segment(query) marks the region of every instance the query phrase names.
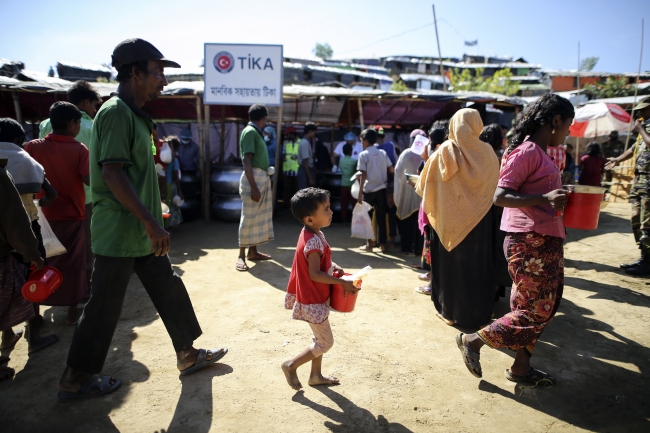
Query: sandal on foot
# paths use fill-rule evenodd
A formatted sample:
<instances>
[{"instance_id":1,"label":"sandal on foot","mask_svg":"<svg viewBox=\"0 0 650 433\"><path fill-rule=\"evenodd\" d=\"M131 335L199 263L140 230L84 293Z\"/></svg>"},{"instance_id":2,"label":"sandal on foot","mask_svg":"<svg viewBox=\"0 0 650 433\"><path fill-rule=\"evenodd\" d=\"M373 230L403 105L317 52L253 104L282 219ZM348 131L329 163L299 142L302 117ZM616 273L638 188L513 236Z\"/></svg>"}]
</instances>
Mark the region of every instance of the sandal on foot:
<instances>
[{"instance_id":1,"label":"sandal on foot","mask_svg":"<svg viewBox=\"0 0 650 433\"><path fill-rule=\"evenodd\" d=\"M368 247L367 245L363 245L358 248L358 249L362 251L369 252L373 252L373 248L375 247Z\"/></svg>"},{"instance_id":2,"label":"sandal on foot","mask_svg":"<svg viewBox=\"0 0 650 433\"><path fill-rule=\"evenodd\" d=\"M209 365L213 364L217 362L221 359L228 353L228 349L224 347L220 349L208 349L212 354L212 358L209 360L207 360L207 353L208 351L204 349L200 349L195 362L195 364L179 372L183 376L189 375Z\"/></svg>"},{"instance_id":3,"label":"sandal on foot","mask_svg":"<svg viewBox=\"0 0 650 433\"><path fill-rule=\"evenodd\" d=\"M237 262L236 263L236 270L239 271L246 271L249 269L247 265L243 259L239 258Z\"/></svg>"},{"instance_id":4,"label":"sandal on foot","mask_svg":"<svg viewBox=\"0 0 650 433\"><path fill-rule=\"evenodd\" d=\"M97 374L93 374L85 381L77 392L61 391L58 392L58 399L62 401L69 401L102 396L110 393L118 389L121 385L121 380L116 378L114 383L110 385L110 382L113 377L109 375L101 376ZM91 392L97 389L97 392Z\"/></svg>"},{"instance_id":5,"label":"sandal on foot","mask_svg":"<svg viewBox=\"0 0 650 433\"><path fill-rule=\"evenodd\" d=\"M512 374L509 369L505 369L505 376L507 380L514 382L533 385L534 386L540 384L546 387L552 387L555 383L555 379L550 375L540 370L531 367L531 370L524 376L520 376Z\"/></svg>"},{"instance_id":6,"label":"sandal on foot","mask_svg":"<svg viewBox=\"0 0 650 433\"><path fill-rule=\"evenodd\" d=\"M453 320L449 320L443 317L441 313L436 313L436 317L437 317L441 320L447 325L450 326L454 326L454 324L455 324Z\"/></svg>"},{"instance_id":7,"label":"sandal on foot","mask_svg":"<svg viewBox=\"0 0 650 433\"><path fill-rule=\"evenodd\" d=\"M15 339L10 343L4 346L0 346L0 350L12 350L23 335L23 330L19 330L18 332L15 332Z\"/></svg>"},{"instance_id":8,"label":"sandal on foot","mask_svg":"<svg viewBox=\"0 0 650 433\"><path fill-rule=\"evenodd\" d=\"M463 333L458 333L456 336L456 341L457 345L463 356L463 360L467 368L475 377L480 378L482 377L482 369L480 363L480 354L472 350L468 347L463 344L462 339Z\"/></svg>"},{"instance_id":9,"label":"sandal on foot","mask_svg":"<svg viewBox=\"0 0 650 433\"><path fill-rule=\"evenodd\" d=\"M431 290L429 286L420 286L422 287L418 287L414 288L414 291L418 293L427 295L431 295Z\"/></svg>"},{"instance_id":10,"label":"sandal on foot","mask_svg":"<svg viewBox=\"0 0 650 433\"><path fill-rule=\"evenodd\" d=\"M423 281L430 281L430 278L428 273L429 272L418 275L418 279L422 280Z\"/></svg>"}]
</instances>

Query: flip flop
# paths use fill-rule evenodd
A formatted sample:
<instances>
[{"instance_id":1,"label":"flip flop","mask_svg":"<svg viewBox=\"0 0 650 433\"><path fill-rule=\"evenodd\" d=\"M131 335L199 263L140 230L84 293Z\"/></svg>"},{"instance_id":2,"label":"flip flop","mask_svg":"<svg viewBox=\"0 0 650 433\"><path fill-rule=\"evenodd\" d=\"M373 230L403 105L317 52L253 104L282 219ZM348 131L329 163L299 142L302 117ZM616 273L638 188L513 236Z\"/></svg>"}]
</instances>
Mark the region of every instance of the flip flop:
<instances>
[{"instance_id":1,"label":"flip flop","mask_svg":"<svg viewBox=\"0 0 650 433\"><path fill-rule=\"evenodd\" d=\"M456 341L457 345L463 356L463 360L467 368L471 374L478 378L482 378L482 371L480 363L480 354L472 350L467 346L463 345L462 340L463 332L456 334Z\"/></svg>"},{"instance_id":2,"label":"flip flop","mask_svg":"<svg viewBox=\"0 0 650 433\"><path fill-rule=\"evenodd\" d=\"M260 261L267 260L271 260L272 258L271 256L266 254L258 253L258 257L252 258L247 256L247 260L254 261Z\"/></svg>"},{"instance_id":3,"label":"flip flop","mask_svg":"<svg viewBox=\"0 0 650 433\"><path fill-rule=\"evenodd\" d=\"M450 326L454 326L454 324L455 324L453 320L449 320L445 318L440 313L436 313L436 317L437 317L441 320L447 325Z\"/></svg>"},{"instance_id":4,"label":"flip flop","mask_svg":"<svg viewBox=\"0 0 650 433\"><path fill-rule=\"evenodd\" d=\"M23 335L23 330L19 330L18 332L15 332L15 336L16 336L15 340L11 343L5 346L0 346L0 350L12 350Z\"/></svg>"},{"instance_id":5,"label":"flip flop","mask_svg":"<svg viewBox=\"0 0 650 433\"><path fill-rule=\"evenodd\" d=\"M369 252L373 252L373 248L375 247L369 247L365 245L363 245L358 248L358 249L362 251Z\"/></svg>"},{"instance_id":6,"label":"flip flop","mask_svg":"<svg viewBox=\"0 0 650 433\"><path fill-rule=\"evenodd\" d=\"M239 271L243 272L244 271L248 271L249 268L243 259L239 258L237 262L236 263L236 270Z\"/></svg>"},{"instance_id":7,"label":"flip flop","mask_svg":"<svg viewBox=\"0 0 650 433\"><path fill-rule=\"evenodd\" d=\"M408 268L415 269L421 269L419 270L423 269L421 265L419 264L412 264L408 266L410 267Z\"/></svg>"},{"instance_id":8,"label":"flip flop","mask_svg":"<svg viewBox=\"0 0 650 433\"><path fill-rule=\"evenodd\" d=\"M85 381L77 392L59 391L57 395L59 400L64 401L71 401L102 396L110 393L118 389L121 385L121 380L116 378L114 383L111 386L110 381L112 377L109 375L101 376L97 374L93 374ZM98 392L92 393L93 390L98 390Z\"/></svg>"},{"instance_id":9,"label":"flip flop","mask_svg":"<svg viewBox=\"0 0 650 433\"><path fill-rule=\"evenodd\" d=\"M423 281L430 281L430 279L428 275L428 271L427 273L425 273L418 275L418 279L422 280Z\"/></svg>"},{"instance_id":10,"label":"flip flop","mask_svg":"<svg viewBox=\"0 0 650 433\"><path fill-rule=\"evenodd\" d=\"M427 295L431 295L431 290L429 286L419 286L421 287L416 287L415 286L414 291L418 293Z\"/></svg>"},{"instance_id":11,"label":"flip flop","mask_svg":"<svg viewBox=\"0 0 650 433\"><path fill-rule=\"evenodd\" d=\"M552 387L555 383L555 379L550 375L540 370L531 367L531 370L524 376L520 376L512 374L509 369L505 369L505 376L507 380L514 382L533 385L534 386L540 384L548 388Z\"/></svg>"},{"instance_id":12,"label":"flip flop","mask_svg":"<svg viewBox=\"0 0 650 433\"><path fill-rule=\"evenodd\" d=\"M195 363L191 366L185 369L180 371L180 375L184 376L189 375L209 365L213 364L217 362L221 359L228 353L228 349L224 347L220 349L208 349L213 354L212 359L207 360L207 351L204 349L200 349Z\"/></svg>"}]
</instances>

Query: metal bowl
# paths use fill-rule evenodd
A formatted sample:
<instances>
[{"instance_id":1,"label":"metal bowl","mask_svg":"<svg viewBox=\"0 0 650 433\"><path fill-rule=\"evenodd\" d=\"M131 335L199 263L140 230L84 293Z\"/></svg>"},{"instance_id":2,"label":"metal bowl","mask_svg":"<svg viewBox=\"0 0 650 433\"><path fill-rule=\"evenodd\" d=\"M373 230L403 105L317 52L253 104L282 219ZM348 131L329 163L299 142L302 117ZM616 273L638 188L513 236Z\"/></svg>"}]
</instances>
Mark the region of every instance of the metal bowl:
<instances>
[{"instance_id":1,"label":"metal bowl","mask_svg":"<svg viewBox=\"0 0 650 433\"><path fill-rule=\"evenodd\" d=\"M218 166L213 168L213 172L211 176L211 191L220 195L239 195L239 190L240 180L243 169L241 166Z\"/></svg>"},{"instance_id":2,"label":"metal bowl","mask_svg":"<svg viewBox=\"0 0 650 433\"><path fill-rule=\"evenodd\" d=\"M232 195L216 195L211 205L211 218L231 222L239 222L241 217L242 205L242 201L239 195L234 196Z\"/></svg>"}]
</instances>

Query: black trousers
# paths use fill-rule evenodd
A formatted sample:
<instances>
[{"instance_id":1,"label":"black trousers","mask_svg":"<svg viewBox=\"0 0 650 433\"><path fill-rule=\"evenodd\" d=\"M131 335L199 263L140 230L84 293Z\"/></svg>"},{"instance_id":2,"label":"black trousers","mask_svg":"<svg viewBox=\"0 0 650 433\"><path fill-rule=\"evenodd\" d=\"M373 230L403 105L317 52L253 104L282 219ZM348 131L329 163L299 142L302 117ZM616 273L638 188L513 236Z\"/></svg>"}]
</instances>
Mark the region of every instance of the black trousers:
<instances>
[{"instance_id":1,"label":"black trousers","mask_svg":"<svg viewBox=\"0 0 650 433\"><path fill-rule=\"evenodd\" d=\"M144 257L111 257L96 255L92 278L92 294L77 325L68 355L67 365L75 370L89 374L101 373L119 319L129 280L133 270L137 274L161 318L171 339L175 352L189 349L202 332L186 289L181 279L173 270L168 256L156 256L152 254Z\"/></svg>"},{"instance_id":2,"label":"black trousers","mask_svg":"<svg viewBox=\"0 0 650 433\"><path fill-rule=\"evenodd\" d=\"M385 223L386 219L387 208L386 189L382 189L377 191L363 194L363 200L372 206L376 216L378 235L378 243L381 245L385 245L387 240L387 228Z\"/></svg>"},{"instance_id":3,"label":"black trousers","mask_svg":"<svg viewBox=\"0 0 650 433\"><path fill-rule=\"evenodd\" d=\"M416 211L406 218L402 220L398 220L400 236L400 244L402 252L409 252L416 251L417 249L415 238L416 232L419 236L418 223L418 212ZM420 252L421 254L421 247Z\"/></svg>"}]
</instances>

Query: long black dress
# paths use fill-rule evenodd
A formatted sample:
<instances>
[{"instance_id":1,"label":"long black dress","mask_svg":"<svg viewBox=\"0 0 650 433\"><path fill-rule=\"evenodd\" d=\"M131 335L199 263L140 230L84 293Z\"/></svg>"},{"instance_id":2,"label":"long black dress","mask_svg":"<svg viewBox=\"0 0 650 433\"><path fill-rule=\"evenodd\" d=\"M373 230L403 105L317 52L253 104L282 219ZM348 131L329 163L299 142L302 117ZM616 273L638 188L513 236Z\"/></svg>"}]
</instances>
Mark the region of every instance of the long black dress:
<instances>
[{"instance_id":1,"label":"long black dress","mask_svg":"<svg viewBox=\"0 0 650 433\"><path fill-rule=\"evenodd\" d=\"M500 251L503 256L503 246L498 247L499 237L497 220L500 221L500 213L493 205L486 215L456 248L449 252L444 247L434 229L430 229L431 243L431 262L432 271L431 286L432 292L431 297L436 309L445 319L453 320L455 325L475 328L488 324L492 316L496 286L497 270L497 261L494 256Z\"/></svg>"}]
</instances>

